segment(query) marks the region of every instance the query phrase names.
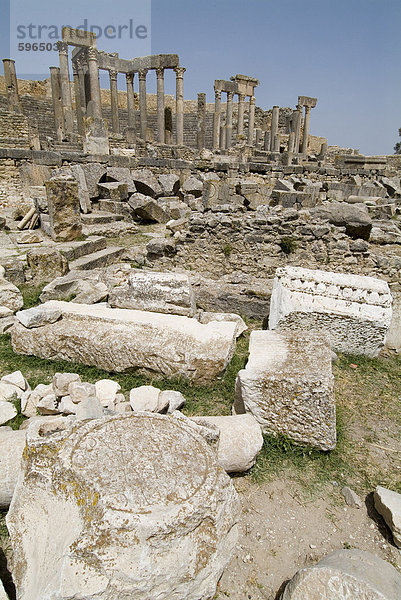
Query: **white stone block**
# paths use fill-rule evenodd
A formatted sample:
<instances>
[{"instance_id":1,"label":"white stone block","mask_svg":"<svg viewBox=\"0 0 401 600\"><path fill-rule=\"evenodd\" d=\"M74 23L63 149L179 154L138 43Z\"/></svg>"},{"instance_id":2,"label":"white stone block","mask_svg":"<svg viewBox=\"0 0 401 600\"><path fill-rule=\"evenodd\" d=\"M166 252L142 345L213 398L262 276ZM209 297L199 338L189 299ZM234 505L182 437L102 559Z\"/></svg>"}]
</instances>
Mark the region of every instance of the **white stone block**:
<instances>
[{"instance_id":1,"label":"white stone block","mask_svg":"<svg viewBox=\"0 0 401 600\"><path fill-rule=\"evenodd\" d=\"M389 287L385 281L370 277L321 271L289 266L277 269L270 304L269 329L300 331L321 331L329 335L333 350L343 352L366 355L372 357L377 356L384 343L391 322L392 312L392 300Z\"/></svg>"},{"instance_id":2,"label":"white stone block","mask_svg":"<svg viewBox=\"0 0 401 600\"><path fill-rule=\"evenodd\" d=\"M249 359L245 369L239 371L236 383L236 394L234 408L236 414L247 412L252 414L265 432L275 435L284 434L298 443L308 444L324 450L334 449L336 442L336 417L334 393L334 382L331 365L331 352L328 338L321 334L302 334L290 332L260 331L253 331L250 336Z\"/></svg>"}]
</instances>

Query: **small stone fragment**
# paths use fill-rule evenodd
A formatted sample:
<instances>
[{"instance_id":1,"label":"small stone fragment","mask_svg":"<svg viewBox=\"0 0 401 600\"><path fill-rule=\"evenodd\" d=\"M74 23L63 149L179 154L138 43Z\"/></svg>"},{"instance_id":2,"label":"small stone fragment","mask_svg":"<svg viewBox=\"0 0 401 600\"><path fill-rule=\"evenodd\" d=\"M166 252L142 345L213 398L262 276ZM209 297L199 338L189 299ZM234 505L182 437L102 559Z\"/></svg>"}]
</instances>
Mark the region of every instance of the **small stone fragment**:
<instances>
[{"instance_id":1,"label":"small stone fragment","mask_svg":"<svg viewBox=\"0 0 401 600\"><path fill-rule=\"evenodd\" d=\"M78 381L74 381L69 384L68 389L68 394L75 405L85 400L96 396L96 388L94 384L83 382Z\"/></svg>"},{"instance_id":2,"label":"small stone fragment","mask_svg":"<svg viewBox=\"0 0 401 600\"><path fill-rule=\"evenodd\" d=\"M50 415L59 414L57 399L55 394L52 393L39 400L36 406L37 412L41 415Z\"/></svg>"},{"instance_id":3,"label":"small stone fragment","mask_svg":"<svg viewBox=\"0 0 401 600\"><path fill-rule=\"evenodd\" d=\"M28 385L26 380L21 372L22 371L16 371L8 375L2 376L1 381L8 383L17 387L23 391L27 390Z\"/></svg>"},{"instance_id":4,"label":"small stone fragment","mask_svg":"<svg viewBox=\"0 0 401 600\"><path fill-rule=\"evenodd\" d=\"M145 411L154 412L158 412L159 405L159 401L160 389L150 386L145 385L135 388L130 391L130 404L134 412L141 412Z\"/></svg>"},{"instance_id":5,"label":"small stone fragment","mask_svg":"<svg viewBox=\"0 0 401 600\"><path fill-rule=\"evenodd\" d=\"M181 393L177 391L167 390L160 393L159 401L161 404L166 402L168 407L167 411L169 414L183 407L186 401L185 397Z\"/></svg>"},{"instance_id":6,"label":"small stone fragment","mask_svg":"<svg viewBox=\"0 0 401 600\"><path fill-rule=\"evenodd\" d=\"M362 502L358 495L350 488L347 486L342 489L342 494L344 497L346 504L352 507L357 508L362 508Z\"/></svg>"},{"instance_id":7,"label":"small stone fragment","mask_svg":"<svg viewBox=\"0 0 401 600\"><path fill-rule=\"evenodd\" d=\"M0 425L1 425L5 423L14 418L17 414L17 410L15 406L11 402L1 401L0 399Z\"/></svg>"},{"instance_id":8,"label":"small stone fragment","mask_svg":"<svg viewBox=\"0 0 401 600\"><path fill-rule=\"evenodd\" d=\"M394 542L397 547L401 548L401 494L378 485L374 493L374 504L377 511L383 518L390 529L392 533Z\"/></svg>"},{"instance_id":9,"label":"small stone fragment","mask_svg":"<svg viewBox=\"0 0 401 600\"><path fill-rule=\"evenodd\" d=\"M77 420L84 421L95 419L103 418L103 408L101 404L97 398L94 396L81 401L80 403L76 405L76 416Z\"/></svg>"},{"instance_id":10,"label":"small stone fragment","mask_svg":"<svg viewBox=\"0 0 401 600\"><path fill-rule=\"evenodd\" d=\"M60 319L62 314L60 310L52 310L44 309L40 306L36 307L33 307L29 309L17 312L16 317L23 326L27 328L34 328L43 326L49 324L53 323Z\"/></svg>"},{"instance_id":11,"label":"small stone fragment","mask_svg":"<svg viewBox=\"0 0 401 600\"><path fill-rule=\"evenodd\" d=\"M54 393L59 397L65 396L69 394L69 387L70 383L75 382L81 382L81 379L79 375L74 373L56 373L53 378L53 385Z\"/></svg>"},{"instance_id":12,"label":"small stone fragment","mask_svg":"<svg viewBox=\"0 0 401 600\"><path fill-rule=\"evenodd\" d=\"M116 400L116 395L119 390L121 390L121 386L116 382L112 380L108 379L103 379L96 382L95 385L96 396L104 408Z\"/></svg>"}]
</instances>

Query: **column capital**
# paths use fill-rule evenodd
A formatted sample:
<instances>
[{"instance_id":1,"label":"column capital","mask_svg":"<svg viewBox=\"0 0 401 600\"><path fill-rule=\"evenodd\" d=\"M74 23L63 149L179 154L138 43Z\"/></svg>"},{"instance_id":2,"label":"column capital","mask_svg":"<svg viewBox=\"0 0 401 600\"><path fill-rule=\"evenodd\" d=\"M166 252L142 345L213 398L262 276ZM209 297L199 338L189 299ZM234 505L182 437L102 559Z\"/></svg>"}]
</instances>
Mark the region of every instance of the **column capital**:
<instances>
[{"instance_id":1,"label":"column capital","mask_svg":"<svg viewBox=\"0 0 401 600\"><path fill-rule=\"evenodd\" d=\"M57 44L57 48L60 54L68 55L68 44L64 42L60 41L58 41Z\"/></svg>"},{"instance_id":2,"label":"column capital","mask_svg":"<svg viewBox=\"0 0 401 600\"><path fill-rule=\"evenodd\" d=\"M302 111L302 107L303 109L302 105L297 104L296 106L296 110L298 111Z\"/></svg>"},{"instance_id":3,"label":"column capital","mask_svg":"<svg viewBox=\"0 0 401 600\"><path fill-rule=\"evenodd\" d=\"M114 81L118 81L117 80L118 71L110 68L109 73L110 80Z\"/></svg>"},{"instance_id":4,"label":"column capital","mask_svg":"<svg viewBox=\"0 0 401 600\"><path fill-rule=\"evenodd\" d=\"M98 58L98 53L95 47L89 47L87 51L87 54L88 60L97 60Z\"/></svg>"},{"instance_id":5,"label":"column capital","mask_svg":"<svg viewBox=\"0 0 401 600\"><path fill-rule=\"evenodd\" d=\"M141 69L138 71L139 81L146 81L146 77L149 69Z\"/></svg>"},{"instance_id":6,"label":"column capital","mask_svg":"<svg viewBox=\"0 0 401 600\"><path fill-rule=\"evenodd\" d=\"M13 59L4 58L3 60L2 58L2 62L5 64L7 64L11 63L15 64L15 60Z\"/></svg>"},{"instance_id":7,"label":"column capital","mask_svg":"<svg viewBox=\"0 0 401 600\"><path fill-rule=\"evenodd\" d=\"M49 67L50 72L53 73L58 73L60 72L60 68L55 66L50 66L52 67Z\"/></svg>"},{"instance_id":8,"label":"column capital","mask_svg":"<svg viewBox=\"0 0 401 600\"><path fill-rule=\"evenodd\" d=\"M221 90L215 90L215 99L220 100L221 100Z\"/></svg>"},{"instance_id":9,"label":"column capital","mask_svg":"<svg viewBox=\"0 0 401 600\"><path fill-rule=\"evenodd\" d=\"M134 79L134 73L126 73L126 80L127 84L132 84Z\"/></svg>"},{"instance_id":10,"label":"column capital","mask_svg":"<svg viewBox=\"0 0 401 600\"><path fill-rule=\"evenodd\" d=\"M183 78L184 73L186 70L186 68L182 67L175 67L174 70L176 74L177 78Z\"/></svg>"},{"instance_id":11,"label":"column capital","mask_svg":"<svg viewBox=\"0 0 401 600\"><path fill-rule=\"evenodd\" d=\"M227 101L232 101L233 97L233 92L229 91L227 91Z\"/></svg>"},{"instance_id":12,"label":"column capital","mask_svg":"<svg viewBox=\"0 0 401 600\"><path fill-rule=\"evenodd\" d=\"M163 68L160 67L155 69L158 80L159 79L164 77L164 68Z\"/></svg>"},{"instance_id":13,"label":"column capital","mask_svg":"<svg viewBox=\"0 0 401 600\"><path fill-rule=\"evenodd\" d=\"M72 62L72 72L74 77L77 76L78 76L78 67L76 63L77 62Z\"/></svg>"}]
</instances>

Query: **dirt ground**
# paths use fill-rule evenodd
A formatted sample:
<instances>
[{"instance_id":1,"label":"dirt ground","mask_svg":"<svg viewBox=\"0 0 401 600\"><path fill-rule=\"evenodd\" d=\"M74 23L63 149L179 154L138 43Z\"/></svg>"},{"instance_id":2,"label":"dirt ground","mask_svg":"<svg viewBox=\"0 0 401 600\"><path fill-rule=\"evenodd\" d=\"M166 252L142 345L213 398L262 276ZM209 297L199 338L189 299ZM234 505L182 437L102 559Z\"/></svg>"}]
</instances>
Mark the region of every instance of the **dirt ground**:
<instances>
[{"instance_id":1,"label":"dirt ground","mask_svg":"<svg viewBox=\"0 0 401 600\"><path fill-rule=\"evenodd\" d=\"M356 548L368 551L389 562L401 571L401 551L394 546L390 534L372 504L372 494L363 499L362 509L347 506L335 482L326 487L317 497L308 499L304 489L288 479L281 479L260 485L238 478L234 482L242 502L242 516L240 524L240 535L235 554L220 580L216 599L229 598L233 600L278 600L284 585L300 568L312 565L334 550L346 548Z\"/></svg>"}]
</instances>

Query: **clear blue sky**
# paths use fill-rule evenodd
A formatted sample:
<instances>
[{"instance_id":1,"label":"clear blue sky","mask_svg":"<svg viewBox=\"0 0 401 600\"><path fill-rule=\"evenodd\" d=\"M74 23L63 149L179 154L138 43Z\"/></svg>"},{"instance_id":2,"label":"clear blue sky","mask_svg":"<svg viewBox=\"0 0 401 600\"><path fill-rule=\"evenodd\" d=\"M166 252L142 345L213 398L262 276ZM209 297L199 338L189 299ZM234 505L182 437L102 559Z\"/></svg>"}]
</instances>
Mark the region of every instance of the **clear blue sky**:
<instances>
[{"instance_id":1,"label":"clear blue sky","mask_svg":"<svg viewBox=\"0 0 401 600\"><path fill-rule=\"evenodd\" d=\"M257 104L266 110L275 104L295 107L298 95L317 96L318 104L311 114L311 133L327 137L330 144L359 148L365 154L391 154L398 139L398 130L401 124L401 0L151 0L123 0L107 3L100 0L70 0L66 3L45 1L12 0L11 35L15 37L15 20L33 19L24 6L30 4L36 22L80 25L84 18L100 25L126 23L131 18L135 26L145 21L150 35L140 44L133 39L99 40L98 47L107 51L118 51L121 57L131 58L143 49L143 53L179 53L181 64L187 68L184 80L185 98L196 98L197 92L206 92L208 101L213 101L213 81L241 73L257 77L261 82L255 93ZM7 17L8 0L0 0L2 12L0 47L2 56L9 57L9 21ZM166 73L166 92L175 93L174 73ZM24 53L14 52L19 74L24 74ZM49 64L57 64L56 53L41 56ZM154 90L154 82L149 80L149 91ZM151 17L140 8L151 9ZM36 72L47 72L38 68Z\"/></svg>"}]
</instances>

